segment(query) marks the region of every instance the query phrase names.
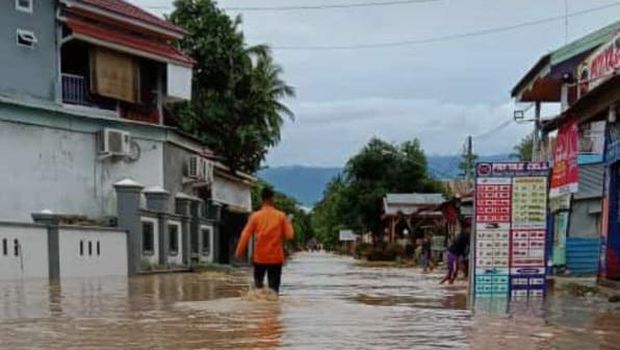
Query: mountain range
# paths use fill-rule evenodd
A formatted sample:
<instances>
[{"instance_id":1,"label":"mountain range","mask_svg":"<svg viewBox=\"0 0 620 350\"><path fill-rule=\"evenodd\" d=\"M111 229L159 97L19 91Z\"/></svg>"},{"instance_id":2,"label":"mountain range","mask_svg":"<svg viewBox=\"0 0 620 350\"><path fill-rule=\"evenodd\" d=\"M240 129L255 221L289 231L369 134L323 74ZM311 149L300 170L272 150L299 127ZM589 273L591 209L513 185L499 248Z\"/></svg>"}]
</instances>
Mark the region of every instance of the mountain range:
<instances>
[{"instance_id":1,"label":"mountain range","mask_svg":"<svg viewBox=\"0 0 620 350\"><path fill-rule=\"evenodd\" d=\"M257 174L260 178L273 185L275 189L294 198L304 206L311 207L322 198L326 186L329 181L336 176L342 173L343 167L286 166L267 168L262 170ZM441 180L458 178L461 172L459 168L460 156L428 156L427 159L429 170L433 176ZM499 155L480 156L479 161L505 161L510 160L510 155L504 154Z\"/></svg>"}]
</instances>

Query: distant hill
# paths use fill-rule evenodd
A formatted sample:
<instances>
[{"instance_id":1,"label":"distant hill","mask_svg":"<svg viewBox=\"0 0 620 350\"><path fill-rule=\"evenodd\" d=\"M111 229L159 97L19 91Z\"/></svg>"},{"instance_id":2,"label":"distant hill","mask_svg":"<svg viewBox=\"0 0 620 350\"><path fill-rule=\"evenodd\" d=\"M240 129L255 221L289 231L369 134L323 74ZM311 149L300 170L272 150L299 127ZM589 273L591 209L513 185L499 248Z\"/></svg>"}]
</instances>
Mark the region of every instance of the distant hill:
<instances>
[{"instance_id":1,"label":"distant hill","mask_svg":"<svg viewBox=\"0 0 620 350\"><path fill-rule=\"evenodd\" d=\"M439 179L452 179L461 176L462 171L459 169L459 165L461 158L460 156L428 156L427 158L429 169L432 175ZM485 162L504 161L508 161L512 160L508 154L502 154L498 155L480 156L478 161Z\"/></svg>"},{"instance_id":2,"label":"distant hill","mask_svg":"<svg viewBox=\"0 0 620 350\"><path fill-rule=\"evenodd\" d=\"M259 172L259 177L273 185L277 190L293 197L305 206L311 207L322 198L323 193L326 186L329 181L336 176L342 173L342 168L334 167L283 166L285 167L278 167L268 168ZM460 160L460 156L427 156L430 171L436 178L443 179L449 179L459 177L460 172L458 165ZM510 160L510 155L495 155L491 156L481 156L479 161L505 161Z\"/></svg>"},{"instance_id":3,"label":"distant hill","mask_svg":"<svg viewBox=\"0 0 620 350\"><path fill-rule=\"evenodd\" d=\"M278 190L293 197L305 206L311 207L322 198L323 192L328 182L342 172L342 168L307 167L305 166L286 166L284 167L277 167L265 169L259 172L259 177L271 184Z\"/></svg>"}]
</instances>

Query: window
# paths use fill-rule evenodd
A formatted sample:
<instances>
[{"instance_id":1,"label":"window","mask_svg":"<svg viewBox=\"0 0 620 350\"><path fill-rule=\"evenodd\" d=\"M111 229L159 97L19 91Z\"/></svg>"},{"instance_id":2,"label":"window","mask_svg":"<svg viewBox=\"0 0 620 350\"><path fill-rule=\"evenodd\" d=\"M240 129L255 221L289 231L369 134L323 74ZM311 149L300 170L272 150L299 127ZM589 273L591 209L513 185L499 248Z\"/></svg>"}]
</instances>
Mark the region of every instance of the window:
<instances>
[{"instance_id":1,"label":"window","mask_svg":"<svg viewBox=\"0 0 620 350\"><path fill-rule=\"evenodd\" d=\"M202 248L201 246L202 255L206 256L211 255L211 244L212 230L209 228L202 228L201 230L202 242Z\"/></svg>"},{"instance_id":2,"label":"window","mask_svg":"<svg viewBox=\"0 0 620 350\"><path fill-rule=\"evenodd\" d=\"M91 256L92 256L93 251L92 248L92 241L89 241L88 244L88 255Z\"/></svg>"},{"instance_id":3,"label":"window","mask_svg":"<svg viewBox=\"0 0 620 350\"><path fill-rule=\"evenodd\" d=\"M16 39L17 41L17 45L19 46L33 49L36 45L38 41L36 37L33 32L21 29L17 29Z\"/></svg>"},{"instance_id":4,"label":"window","mask_svg":"<svg viewBox=\"0 0 620 350\"><path fill-rule=\"evenodd\" d=\"M17 257L21 254L20 253L21 247L18 239L15 239L14 242L14 256Z\"/></svg>"},{"instance_id":5,"label":"window","mask_svg":"<svg viewBox=\"0 0 620 350\"><path fill-rule=\"evenodd\" d=\"M172 255L178 255L179 247L179 226L175 224L171 224L168 226L169 242L169 254Z\"/></svg>"},{"instance_id":6,"label":"window","mask_svg":"<svg viewBox=\"0 0 620 350\"><path fill-rule=\"evenodd\" d=\"M32 13L33 11L33 4L34 0L15 0L15 6L16 10L28 13Z\"/></svg>"},{"instance_id":7,"label":"window","mask_svg":"<svg viewBox=\"0 0 620 350\"><path fill-rule=\"evenodd\" d=\"M154 222L142 222L142 250L144 255L154 255Z\"/></svg>"},{"instance_id":8,"label":"window","mask_svg":"<svg viewBox=\"0 0 620 350\"><path fill-rule=\"evenodd\" d=\"M84 241L82 240L80 240L79 245L79 252L80 256L83 256L84 254Z\"/></svg>"},{"instance_id":9,"label":"window","mask_svg":"<svg viewBox=\"0 0 620 350\"><path fill-rule=\"evenodd\" d=\"M5 237L2 242L2 247L3 255L6 256L8 255L8 241Z\"/></svg>"},{"instance_id":10,"label":"window","mask_svg":"<svg viewBox=\"0 0 620 350\"><path fill-rule=\"evenodd\" d=\"M97 241L96 244L96 250L97 256L100 256L101 252L100 241Z\"/></svg>"}]
</instances>

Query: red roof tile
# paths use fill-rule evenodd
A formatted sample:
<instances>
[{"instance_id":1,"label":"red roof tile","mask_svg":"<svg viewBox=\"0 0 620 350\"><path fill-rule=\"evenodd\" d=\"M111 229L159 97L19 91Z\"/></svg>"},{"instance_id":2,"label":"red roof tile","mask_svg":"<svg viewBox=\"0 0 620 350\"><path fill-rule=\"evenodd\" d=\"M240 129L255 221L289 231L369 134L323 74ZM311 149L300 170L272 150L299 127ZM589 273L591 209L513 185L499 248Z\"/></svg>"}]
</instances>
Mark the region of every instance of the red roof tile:
<instances>
[{"instance_id":1,"label":"red roof tile","mask_svg":"<svg viewBox=\"0 0 620 350\"><path fill-rule=\"evenodd\" d=\"M119 15L160 27L161 28L176 32L182 34L186 34L185 30L138 7L122 0L82 0L80 2L93 6L112 12Z\"/></svg>"},{"instance_id":2,"label":"red roof tile","mask_svg":"<svg viewBox=\"0 0 620 350\"><path fill-rule=\"evenodd\" d=\"M73 18L68 18L67 25L75 34L117 45L134 50L141 51L149 54L155 56L184 65L193 65L195 61L190 57L186 55L176 48L165 43L146 39L133 35L97 25L90 24Z\"/></svg>"}]
</instances>

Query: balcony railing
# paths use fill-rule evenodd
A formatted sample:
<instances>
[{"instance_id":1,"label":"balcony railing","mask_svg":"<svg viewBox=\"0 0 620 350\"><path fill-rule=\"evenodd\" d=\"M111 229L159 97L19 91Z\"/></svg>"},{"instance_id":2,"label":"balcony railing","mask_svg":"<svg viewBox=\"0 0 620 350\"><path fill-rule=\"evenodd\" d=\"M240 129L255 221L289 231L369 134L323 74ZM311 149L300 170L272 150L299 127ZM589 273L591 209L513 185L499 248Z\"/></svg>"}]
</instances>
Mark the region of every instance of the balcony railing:
<instances>
[{"instance_id":1,"label":"balcony railing","mask_svg":"<svg viewBox=\"0 0 620 350\"><path fill-rule=\"evenodd\" d=\"M62 94L64 103L82 105L88 105L87 96L87 91L86 80L84 76L62 73Z\"/></svg>"}]
</instances>

